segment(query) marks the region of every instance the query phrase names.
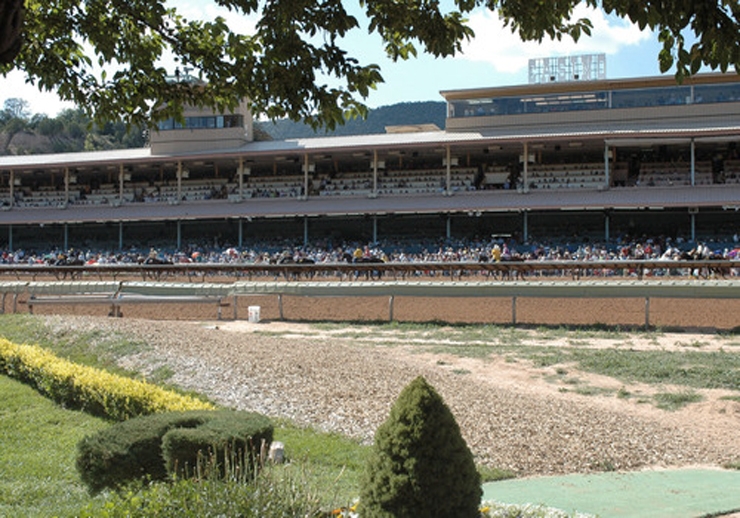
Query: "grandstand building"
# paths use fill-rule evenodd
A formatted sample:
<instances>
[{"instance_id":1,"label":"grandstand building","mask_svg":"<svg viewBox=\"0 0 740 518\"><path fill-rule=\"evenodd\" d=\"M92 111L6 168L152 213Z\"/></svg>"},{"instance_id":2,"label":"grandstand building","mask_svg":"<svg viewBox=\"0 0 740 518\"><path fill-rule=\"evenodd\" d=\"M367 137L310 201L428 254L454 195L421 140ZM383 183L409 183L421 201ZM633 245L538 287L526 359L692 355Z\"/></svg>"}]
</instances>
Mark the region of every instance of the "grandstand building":
<instances>
[{"instance_id":1,"label":"grandstand building","mask_svg":"<svg viewBox=\"0 0 740 518\"><path fill-rule=\"evenodd\" d=\"M119 249L156 243L177 248L206 237L236 246L261 239L376 241L388 237L489 237L493 234L510 234L522 241L558 237L610 241L624 235L658 235L707 240L735 234L739 226L740 190L740 78L734 74L700 74L678 85L672 77L576 80L494 88L442 91L448 110L445 130L429 125L387 128L386 134L265 141L253 140L252 118L245 103L228 115L188 109L184 124L162 121L148 148L97 152L0 157L0 248L111 246Z\"/></svg>"}]
</instances>

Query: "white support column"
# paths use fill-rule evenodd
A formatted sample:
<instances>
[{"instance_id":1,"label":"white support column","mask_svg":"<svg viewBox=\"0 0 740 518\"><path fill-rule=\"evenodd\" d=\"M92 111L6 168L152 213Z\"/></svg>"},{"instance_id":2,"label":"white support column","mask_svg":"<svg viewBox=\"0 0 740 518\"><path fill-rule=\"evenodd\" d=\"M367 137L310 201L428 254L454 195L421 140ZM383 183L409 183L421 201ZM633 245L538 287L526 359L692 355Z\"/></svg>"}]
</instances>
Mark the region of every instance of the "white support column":
<instances>
[{"instance_id":1,"label":"white support column","mask_svg":"<svg viewBox=\"0 0 740 518\"><path fill-rule=\"evenodd\" d=\"M69 250L68 228L68 224L66 221L63 225L63 248L65 251Z\"/></svg>"},{"instance_id":2,"label":"white support column","mask_svg":"<svg viewBox=\"0 0 740 518\"><path fill-rule=\"evenodd\" d=\"M690 182L691 186L696 186L695 163L695 141L692 137L690 144Z\"/></svg>"},{"instance_id":3,"label":"white support column","mask_svg":"<svg viewBox=\"0 0 740 518\"><path fill-rule=\"evenodd\" d=\"M123 221L119 221L119 250L122 251L123 249Z\"/></svg>"},{"instance_id":4,"label":"white support column","mask_svg":"<svg viewBox=\"0 0 740 518\"><path fill-rule=\"evenodd\" d=\"M378 155L377 150L373 150L373 182L372 193L373 197L377 196L378 172Z\"/></svg>"},{"instance_id":5,"label":"white support column","mask_svg":"<svg viewBox=\"0 0 740 518\"><path fill-rule=\"evenodd\" d=\"M10 177L9 181L10 183L9 188L10 198L9 203L12 208L15 204L15 172L14 170L10 170Z\"/></svg>"},{"instance_id":6,"label":"white support column","mask_svg":"<svg viewBox=\"0 0 740 518\"><path fill-rule=\"evenodd\" d=\"M304 188L303 199L308 199L309 179L309 154L304 154Z\"/></svg>"},{"instance_id":7,"label":"white support column","mask_svg":"<svg viewBox=\"0 0 740 518\"><path fill-rule=\"evenodd\" d=\"M64 200L66 206L69 202L69 191L70 177L69 168L65 166L64 173L64 179L65 193ZM65 244L65 248L66 250L66 246Z\"/></svg>"},{"instance_id":8,"label":"white support column","mask_svg":"<svg viewBox=\"0 0 740 518\"><path fill-rule=\"evenodd\" d=\"M692 212L690 215L691 236L691 240L692 242L696 242L696 214Z\"/></svg>"},{"instance_id":9,"label":"white support column","mask_svg":"<svg viewBox=\"0 0 740 518\"><path fill-rule=\"evenodd\" d=\"M605 213L605 242L609 243L610 237L610 217L609 212Z\"/></svg>"},{"instance_id":10,"label":"white support column","mask_svg":"<svg viewBox=\"0 0 740 518\"><path fill-rule=\"evenodd\" d=\"M605 181L604 188L607 189L610 187L610 148L607 142L605 145L604 157L605 177Z\"/></svg>"},{"instance_id":11,"label":"white support column","mask_svg":"<svg viewBox=\"0 0 740 518\"><path fill-rule=\"evenodd\" d=\"M522 237L525 244L528 240L528 213L526 210L522 212L523 218L522 225L523 227Z\"/></svg>"},{"instance_id":12,"label":"white support column","mask_svg":"<svg viewBox=\"0 0 740 518\"><path fill-rule=\"evenodd\" d=\"M238 178L238 196L240 201L244 199L243 192L243 187L244 165L243 157L239 157L238 164L237 172ZM241 221L240 223L240 229L241 227Z\"/></svg>"},{"instance_id":13,"label":"white support column","mask_svg":"<svg viewBox=\"0 0 740 518\"><path fill-rule=\"evenodd\" d=\"M176 175L177 183L177 203L179 203L182 198L182 174L183 172L182 161L177 161L177 171ZM178 247L179 249L179 244Z\"/></svg>"},{"instance_id":14,"label":"white support column","mask_svg":"<svg viewBox=\"0 0 740 518\"><path fill-rule=\"evenodd\" d=\"M176 223L176 248L179 252L182 248L181 246L182 240L182 221L178 219Z\"/></svg>"},{"instance_id":15,"label":"white support column","mask_svg":"<svg viewBox=\"0 0 740 518\"><path fill-rule=\"evenodd\" d=\"M238 245L239 249L242 249L243 245L243 219L239 217L238 222Z\"/></svg>"},{"instance_id":16,"label":"white support column","mask_svg":"<svg viewBox=\"0 0 740 518\"><path fill-rule=\"evenodd\" d=\"M649 296L645 298L645 329L649 329L650 325L650 300Z\"/></svg>"},{"instance_id":17,"label":"white support column","mask_svg":"<svg viewBox=\"0 0 740 518\"><path fill-rule=\"evenodd\" d=\"M446 147L446 171L445 192L448 196L452 194L451 183L451 146L448 144Z\"/></svg>"},{"instance_id":18,"label":"white support column","mask_svg":"<svg viewBox=\"0 0 740 518\"><path fill-rule=\"evenodd\" d=\"M446 224L446 238L449 239L451 238L451 214L447 213Z\"/></svg>"},{"instance_id":19,"label":"white support column","mask_svg":"<svg viewBox=\"0 0 740 518\"><path fill-rule=\"evenodd\" d=\"M308 246L309 242L309 225L308 216L304 216L304 245Z\"/></svg>"},{"instance_id":20,"label":"white support column","mask_svg":"<svg viewBox=\"0 0 740 518\"><path fill-rule=\"evenodd\" d=\"M119 203L123 205L124 178L124 165L121 163L119 166Z\"/></svg>"},{"instance_id":21,"label":"white support column","mask_svg":"<svg viewBox=\"0 0 740 518\"><path fill-rule=\"evenodd\" d=\"M523 165L522 182L523 192L528 192L528 143L529 142L525 141L523 147Z\"/></svg>"}]
</instances>

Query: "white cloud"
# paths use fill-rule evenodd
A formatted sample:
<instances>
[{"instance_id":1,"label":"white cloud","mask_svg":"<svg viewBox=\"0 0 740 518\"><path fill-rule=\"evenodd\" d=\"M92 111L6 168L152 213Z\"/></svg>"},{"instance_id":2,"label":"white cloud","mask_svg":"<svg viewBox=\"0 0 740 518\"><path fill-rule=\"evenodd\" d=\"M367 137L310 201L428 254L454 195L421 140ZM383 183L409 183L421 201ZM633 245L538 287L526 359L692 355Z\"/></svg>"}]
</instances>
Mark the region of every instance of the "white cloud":
<instances>
[{"instance_id":1,"label":"white cloud","mask_svg":"<svg viewBox=\"0 0 740 518\"><path fill-rule=\"evenodd\" d=\"M202 0L167 0L167 6L176 8L179 14L190 20L196 20L211 21L220 16L224 19L229 27L234 31L244 34L254 34L259 15L253 14L246 16L240 12L222 7L213 2L205 2Z\"/></svg>"},{"instance_id":2,"label":"white cloud","mask_svg":"<svg viewBox=\"0 0 740 518\"><path fill-rule=\"evenodd\" d=\"M476 37L465 45L459 59L490 64L500 73L512 74L524 71L527 67L529 59L534 58L580 54L604 53L613 56L626 47L638 45L654 37L650 31L642 31L636 26L620 18L606 16L602 10L589 8L579 5L574 11L573 19L588 18L593 23L592 37L582 36L578 43L574 43L571 38L565 37L560 41L554 41L547 38L540 43L534 42L522 42L517 34L511 32L510 27L504 27L497 14L487 10L476 11L470 17L469 25L475 30Z\"/></svg>"},{"instance_id":3,"label":"white cloud","mask_svg":"<svg viewBox=\"0 0 740 518\"><path fill-rule=\"evenodd\" d=\"M19 98L28 102L31 115L38 114L45 114L51 117L56 117L60 111L69 108L75 108L73 103L61 101L54 92L39 91L37 87L26 82L25 74L18 70L13 70L5 77L0 76L0 92L2 92L2 97L0 97L0 108L8 98Z\"/></svg>"}]
</instances>

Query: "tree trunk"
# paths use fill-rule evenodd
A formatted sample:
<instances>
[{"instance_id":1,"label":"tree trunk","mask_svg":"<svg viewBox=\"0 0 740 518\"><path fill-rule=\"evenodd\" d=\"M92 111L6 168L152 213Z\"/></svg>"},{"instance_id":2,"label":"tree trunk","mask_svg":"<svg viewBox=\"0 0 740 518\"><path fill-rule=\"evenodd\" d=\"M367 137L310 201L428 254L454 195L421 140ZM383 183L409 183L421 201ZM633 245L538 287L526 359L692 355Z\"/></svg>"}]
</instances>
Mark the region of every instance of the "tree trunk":
<instances>
[{"instance_id":1,"label":"tree trunk","mask_svg":"<svg viewBox=\"0 0 740 518\"><path fill-rule=\"evenodd\" d=\"M5 64L12 63L19 52L22 44L22 25L24 9L24 0L0 0L0 64Z\"/></svg>"}]
</instances>

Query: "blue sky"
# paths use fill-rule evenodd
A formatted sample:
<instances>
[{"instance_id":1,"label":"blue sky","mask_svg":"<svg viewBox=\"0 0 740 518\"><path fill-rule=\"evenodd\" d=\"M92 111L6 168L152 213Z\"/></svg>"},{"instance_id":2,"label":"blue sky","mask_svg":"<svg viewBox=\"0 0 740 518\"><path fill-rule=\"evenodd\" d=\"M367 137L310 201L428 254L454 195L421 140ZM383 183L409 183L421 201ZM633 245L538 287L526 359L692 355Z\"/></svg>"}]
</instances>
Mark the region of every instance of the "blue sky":
<instances>
[{"instance_id":1,"label":"blue sky","mask_svg":"<svg viewBox=\"0 0 740 518\"><path fill-rule=\"evenodd\" d=\"M345 47L365 64L374 63L379 64L385 81L365 101L371 108L402 102L441 100L440 91L466 88L523 84L528 82L527 70L529 58L601 53L606 54L608 78L638 77L659 75L657 58L660 47L656 35L639 29L616 17L606 17L602 11L578 7L574 17L588 17L594 25L593 37L583 37L577 44L565 39L560 42L524 43L498 20L496 14L483 10L472 13L469 22L476 35L475 39L465 45L462 53L452 58L437 59L420 53L418 58L395 63L385 57L379 37L360 30L345 41ZM7 78L0 77L0 104L8 98L22 98L29 102L31 112L55 116L60 110L72 106L61 102L54 93L43 93L31 85L26 84L22 74L13 71ZM243 31L248 31L254 22L219 8L212 3L201 0L169 0L189 18L212 18L218 14Z\"/></svg>"}]
</instances>

